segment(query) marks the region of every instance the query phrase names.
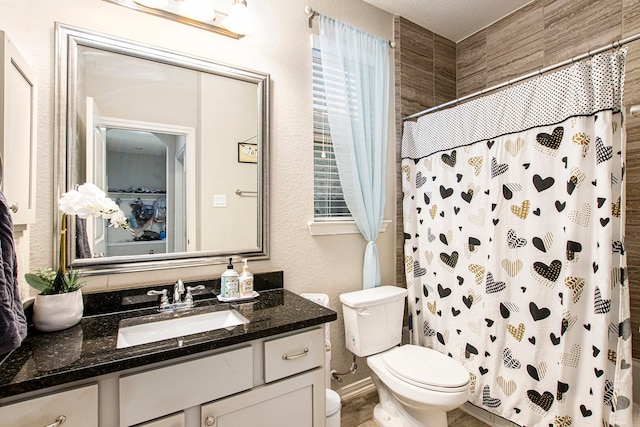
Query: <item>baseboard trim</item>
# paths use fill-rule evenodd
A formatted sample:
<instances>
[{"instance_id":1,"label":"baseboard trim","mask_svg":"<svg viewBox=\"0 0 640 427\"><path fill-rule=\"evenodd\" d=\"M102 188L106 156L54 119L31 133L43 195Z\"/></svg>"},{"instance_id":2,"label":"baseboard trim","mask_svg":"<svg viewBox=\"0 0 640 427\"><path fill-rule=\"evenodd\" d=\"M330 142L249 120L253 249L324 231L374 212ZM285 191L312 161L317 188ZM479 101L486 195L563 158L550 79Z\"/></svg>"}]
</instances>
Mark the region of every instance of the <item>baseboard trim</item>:
<instances>
[{"instance_id":1,"label":"baseboard trim","mask_svg":"<svg viewBox=\"0 0 640 427\"><path fill-rule=\"evenodd\" d=\"M371 392L375 391L375 387L370 376L344 386L337 390L336 390L340 396L342 402L349 400L362 396Z\"/></svg>"}]
</instances>

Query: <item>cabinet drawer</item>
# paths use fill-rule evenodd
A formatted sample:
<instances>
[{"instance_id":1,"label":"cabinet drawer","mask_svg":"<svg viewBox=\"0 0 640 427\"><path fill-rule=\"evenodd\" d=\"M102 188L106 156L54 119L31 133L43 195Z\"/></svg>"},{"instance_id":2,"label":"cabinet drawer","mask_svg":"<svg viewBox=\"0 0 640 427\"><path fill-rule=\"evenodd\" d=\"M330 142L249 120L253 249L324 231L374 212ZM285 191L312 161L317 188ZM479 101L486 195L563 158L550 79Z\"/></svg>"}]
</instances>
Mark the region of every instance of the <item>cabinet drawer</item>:
<instances>
[{"instance_id":1,"label":"cabinet drawer","mask_svg":"<svg viewBox=\"0 0 640 427\"><path fill-rule=\"evenodd\" d=\"M42 426L55 424L58 419L61 425L64 416L64 427L98 427L98 385L92 385L76 389L54 393L41 397L31 399L0 407L0 424L8 426Z\"/></svg>"},{"instance_id":2,"label":"cabinet drawer","mask_svg":"<svg viewBox=\"0 0 640 427\"><path fill-rule=\"evenodd\" d=\"M264 342L265 366L265 382L271 382L301 372L320 366L324 363L325 352L323 331L321 328Z\"/></svg>"},{"instance_id":3,"label":"cabinet drawer","mask_svg":"<svg viewBox=\"0 0 640 427\"><path fill-rule=\"evenodd\" d=\"M253 353L251 345L242 348L198 359L123 377L119 379L120 426L127 426L153 419L242 391L249 389L253 386Z\"/></svg>"},{"instance_id":4,"label":"cabinet drawer","mask_svg":"<svg viewBox=\"0 0 640 427\"><path fill-rule=\"evenodd\" d=\"M161 418L156 420L141 424L135 427L185 427L185 417L183 412L180 413Z\"/></svg>"}]
</instances>

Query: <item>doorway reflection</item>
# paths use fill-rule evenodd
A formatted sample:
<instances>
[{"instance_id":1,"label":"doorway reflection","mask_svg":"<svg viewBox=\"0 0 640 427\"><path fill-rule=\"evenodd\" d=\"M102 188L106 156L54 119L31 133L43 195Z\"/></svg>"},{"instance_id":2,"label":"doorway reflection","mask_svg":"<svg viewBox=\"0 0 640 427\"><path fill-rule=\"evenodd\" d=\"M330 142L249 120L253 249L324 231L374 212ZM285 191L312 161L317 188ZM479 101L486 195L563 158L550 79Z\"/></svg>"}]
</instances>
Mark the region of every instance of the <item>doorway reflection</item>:
<instances>
[{"instance_id":1,"label":"doorway reflection","mask_svg":"<svg viewBox=\"0 0 640 427\"><path fill-rule=\"evenodd\" d=\"M106 160L105 164L107 195L115 201L126 216L134 234L118 228L107 227L104 242L95 237L93 244L93 253L108 256L124 256L179 252L186 251L185 200L185 136L145 130L114 128L106 129ZM103 233L95 233L97 237Z\"/></svg>"}]
</instances>

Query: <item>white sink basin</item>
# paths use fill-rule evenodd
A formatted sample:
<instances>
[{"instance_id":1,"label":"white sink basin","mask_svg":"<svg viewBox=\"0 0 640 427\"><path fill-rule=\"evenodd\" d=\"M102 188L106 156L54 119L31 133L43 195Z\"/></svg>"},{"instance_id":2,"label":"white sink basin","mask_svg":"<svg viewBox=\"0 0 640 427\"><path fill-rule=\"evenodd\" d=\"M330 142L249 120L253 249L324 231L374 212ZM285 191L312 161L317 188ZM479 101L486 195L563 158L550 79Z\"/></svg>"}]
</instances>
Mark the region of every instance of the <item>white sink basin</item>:
<instances>
[{"instance_id":1,"label":"white sink basin","mask_svg":"<svg viewBox=\"0 0 640 427\"><path fill-rule=\"evenodd\" d=\"M139 324L140 318L129 319L122 321L118 332L117 343L117 348L123 348L168 339L180 337L192 334L226 328L230 330L239 325L249 323L249 320L233 309L210 312L165 320L161 320L151 321ZM139 323L124 327L123 323L130 323L132 322ZM159 316L153 316L155 319Z\"/></svg>"}]
</instances>

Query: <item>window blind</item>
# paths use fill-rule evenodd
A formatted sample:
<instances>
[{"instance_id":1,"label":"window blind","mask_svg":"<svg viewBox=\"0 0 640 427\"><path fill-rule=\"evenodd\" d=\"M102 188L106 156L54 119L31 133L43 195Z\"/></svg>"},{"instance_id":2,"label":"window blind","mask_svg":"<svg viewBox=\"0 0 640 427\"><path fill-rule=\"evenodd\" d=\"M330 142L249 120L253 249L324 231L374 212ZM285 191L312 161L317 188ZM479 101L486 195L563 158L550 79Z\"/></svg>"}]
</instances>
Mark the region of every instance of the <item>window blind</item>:
<instances>
[{"instance_id":1,"label":"window blind","mask_svg":"<svg viewBox=\"0 0 640 427\"><path fill-rule=\"evenodd\" d=\"M314 145L314 218L318 220L347 219L352 217L345 202L339 178L330 132L326 107L326 92L325 81L320 60L320 50L314 47L313 52L312 74L313 80L313 123L314 129L313 133Z\"/></svg>"}]
</instances>

